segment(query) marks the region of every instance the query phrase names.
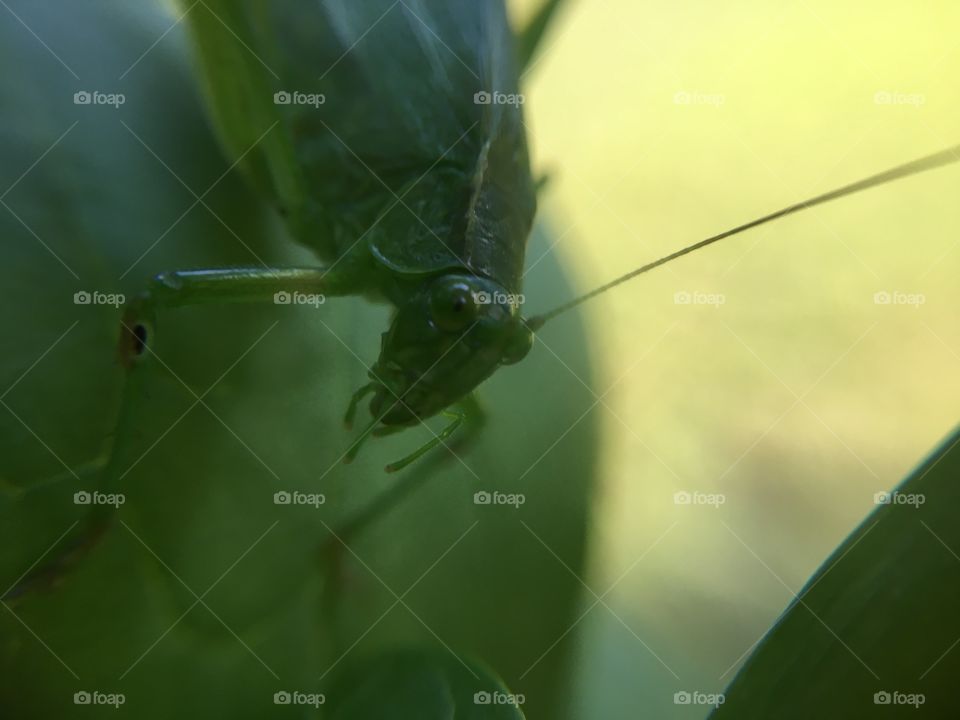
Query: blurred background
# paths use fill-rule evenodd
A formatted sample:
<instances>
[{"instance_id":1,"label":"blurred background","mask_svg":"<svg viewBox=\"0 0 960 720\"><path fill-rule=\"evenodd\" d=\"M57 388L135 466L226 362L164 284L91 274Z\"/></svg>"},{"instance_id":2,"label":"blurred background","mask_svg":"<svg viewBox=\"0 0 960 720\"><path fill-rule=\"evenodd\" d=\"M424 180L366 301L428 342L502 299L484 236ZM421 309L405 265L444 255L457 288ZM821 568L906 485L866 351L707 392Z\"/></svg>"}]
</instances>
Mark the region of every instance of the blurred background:
<instances>
[{"instance_id":1,"label":"blurred background","mask_svg":"<svg viewBox=\"0 0 960 720\"><path fill-rule=\"evenodd\" d=\"M960 395L960 211L957 168L948 168L818 208L719 244L610 292L584 308L593 352L602 370L595 413L601 424L601 483L593 520L589 587L604 599L581 619L576 636L581 717L626 717L632 706L659 718L705 716L706 710L673 705L675 689L717 692L727 684L751 648L831 551L874 507L874 493L894 486L956 422ZM582 291L709 234L960 141L960 47L955 40L960 7L949 1L857 3L804 2L642 2L600 0L569 3L526 83L526 106L536 167L552 177L541 206L551 224L558 252ZM676 505L675 492L719 495ZM918 676L940 652L918 660ZM516 2L519 18L538 3ZM545 345L564 320L541 333ZM597 600L587 592L584 611Z\"/></svg>"},{"instance_id":2,"label":"blurred background","mask_svg":"<svg viewBox=\"0 0 960 720\"><path fill-rule=\"evenodd\" d=\"M954 201L960 167L912 178L751 231L649 274L549 323L527 361L498 373L482 390L491 421L461 464L437 458L409 471L415 499L394 505L336 566L317 562L332 531L396 487L381 467L430 435L422 430L381 441L349 468L338 463L350 437L340 425L346 399L362 382L388 316L357 297L316 310L202 308L166 318L158 351L172 372L154 368L124 417L119 485L128 499L101 545L50 592L30 594L0 613L0 709L18 718L67 716L77 689L123 690L128 717L268 717L275 690L313 687L345 657L373 657L387 648L425 645L445 656L450 647L483 658L526 698L530 718L703 718L710 707L674 703L676 692L720 693L804 582L876 504L955 424L960 391L960 206ZM549 176L528 260L526 311L536 313L691 242L786 205L960 142L955 2L880 3L568 0L522 86L535 171ZM184 31L170 3L0 1L0 60L20 69L0 82L2 302L0 449L0 571L10 584L87 517L71 500L76 490L97 488L124 378L114 356L118 309L71 303L77 290L137 292L151 272L249 262L252 252L277 265L314 260L285 237L281 220L228 171L201 107ZM324 509L277 507L271 499L278 489L326 493ZM75 106L73 93L98 88L127 93L121 109ZM476 507L475 491L524 492L522 509ZM520 23L540 3L515 0L509 9ZM950 642L917 660L919 675ZM412 590L408 608L396 608L396 593ZM194 600L209 587L210 616ZM204 390L209 412L193 409Z\"/></svg>"}]
</instances>

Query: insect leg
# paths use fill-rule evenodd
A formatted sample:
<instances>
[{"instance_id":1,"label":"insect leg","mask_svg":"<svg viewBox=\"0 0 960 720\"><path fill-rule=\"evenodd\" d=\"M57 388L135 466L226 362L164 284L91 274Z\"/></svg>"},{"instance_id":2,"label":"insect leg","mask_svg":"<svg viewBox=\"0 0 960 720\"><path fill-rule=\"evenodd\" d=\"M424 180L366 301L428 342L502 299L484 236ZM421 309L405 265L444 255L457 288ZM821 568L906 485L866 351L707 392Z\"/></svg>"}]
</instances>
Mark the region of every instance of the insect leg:
<instances>
[{"instance_id":1,"label":"insect leg","mask_svg":"<svg viewBox=\"0 0 960 720\"><path fill-rule=\"evenodd\" d=\"M377 386L377 382L371 382L358 389L351 398L344 420L344 424L348 430L352 428L357 408L360 401L367 395L375 390Z\"/></svg>"},{"instance_id":2,"label":"insect leg","mask_svg":"<svg viewBox=\"0 0 960 720\"><path fill-rule=\"evenodd\" d=\"M106 522L99 509L105 506L91 506L89 513L69 530L44 557L43 561L28 569L0 598L0 602L12 604L33 591L49 589L59 582L84 559L102 537ZM9 495L10 502L27 501L27 496L57 489L57 491L79 479L83 486L93 489L99 488L101 475L106 463L105 458L98 458L81 465L68 472L62 473L31 484L24 488L13 486L3 489L4 495Z\"/></svg>"},{"instance_id":3,"label":"insect leg","mask_svg":"<svg viewBox=\"0 0 960 720\"><path fill-rule=\"evenodd\" d=\"M388 512L409 497L430 478L435 477L439 464L450 459L446 454L436 454L418 466L418 472L410 473L395 485L373 500L337 529L335 537L348 542L373 524ZM461 410L455 414L458 418L456 425L463 419L465 431L449 446L454 452L461 450L466 442L480 435L480 431L486 420L486 414L472 393L460 401ZM422 454L437 444L436 439L433 444L418 451L416 455ZM401 461L391 464L391 469L401 462L412 462L413 455ZM453 432L457 427L448 427L445 431ZM397 430L405 429L397 426Z\"/></svg>"},{"instance_id":4,"label":"insect leg","mask_svg":"<svg viewBox=\"0 0 960 720\"><path fill-rule=\"evenodd\" d=\"M319 296L349 294L357 290L352 275L330 272L320 268L224 268L165 272L155 276L145 290L127 304L122 322L120 353L125 366L145 352L159 310L202 304L249 302L274 302L280 304L290 304L295 292Z\"/></svg>"},{"instance_id":5,"label":"insect leg","mask_svg":"<svg viewBox=\"0 0 960 720\"><path fill-rule=\"evenodd\" d=\"M364 429L361 433L348 449L342 460L344 464L348 464L353 461L364 443L371 437L374 430L381 420L381 417L375 417Z\"/></svg>"},{"instance_id":6,"label":"insect leg","mask_svg":"<svg viewBox=\"0 0 960 720\"><path fill-rule=\"evenodd\" d=\"M457 409L445 411L442 415L452 418L451 423L443 429L432 439L414 452L399 460L389 464L385 468L386 472L395 472L405 467L419 458L437 446L441 444L457 430L467 417L467 414L465 410L459 408Z\"/></svg>"},{"instance_id":7,"label":"insect leg","mask_svg":"<svg viewBox=\"0 0 960 720\"><path fill-rule=\"evenodd\" d=\"M415 471L407 474L394 485L373 499L338 527L332 535L321 544L319 556L327 572L335 572L335 563L344 544L348 544L356 537L410 497L429 480L436 477L441 464L450 460L450 455L437 453L420 464ZM449 445L452 451L457 452L472 439L480 435L479 431L485 423L486 414L473 393L460 400L462 411L458 414L464 421L464 431ZM335 589L328 602L333 605L337 602ZM404 427L389 428L391 432L404 429ZM430 446L421 450L426 452Z\"/></svg>"}]
</instances>

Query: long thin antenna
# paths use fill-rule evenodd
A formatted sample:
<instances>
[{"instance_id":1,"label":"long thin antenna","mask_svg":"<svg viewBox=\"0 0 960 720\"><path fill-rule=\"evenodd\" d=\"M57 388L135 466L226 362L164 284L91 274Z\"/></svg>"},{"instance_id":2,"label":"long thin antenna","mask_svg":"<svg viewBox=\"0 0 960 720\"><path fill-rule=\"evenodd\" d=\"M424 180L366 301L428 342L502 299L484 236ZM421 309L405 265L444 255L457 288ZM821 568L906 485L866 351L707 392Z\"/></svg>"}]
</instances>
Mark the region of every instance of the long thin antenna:
<instances>
[{"instance_id":1,"label":"long thin antenna","mask_svg":"<svg viewBox=\"0 0 960 720\"><path fill-rule=\"evenodd\" d=\"M703 240L681 249L619 277L546 313L528 319L525 324L535 332L549 320L635 277L680 257L724 239L791 214L880 185L960 161L960 145L942 151L893 168L812 198L786 207L782 209Z\"/></svg>"}]
</instances>

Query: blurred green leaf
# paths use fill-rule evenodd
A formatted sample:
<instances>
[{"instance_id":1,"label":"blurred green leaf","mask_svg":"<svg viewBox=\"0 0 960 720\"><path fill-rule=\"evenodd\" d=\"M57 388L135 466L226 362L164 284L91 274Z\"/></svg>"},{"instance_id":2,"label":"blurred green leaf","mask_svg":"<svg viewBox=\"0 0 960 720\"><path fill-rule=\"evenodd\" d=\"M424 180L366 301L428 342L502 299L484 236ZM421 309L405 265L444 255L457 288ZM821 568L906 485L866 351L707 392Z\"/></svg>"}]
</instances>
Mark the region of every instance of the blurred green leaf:
<instances>
[{"instance_id":1,"label":"blurred green leaf","mask_svg":"<svg viewBox=\"0 0 960 720\"><path fill-rule=\"evenodd\" d=\"M523 704L523 697L511 694L508 688L486 668L451 656L427 652L408 651L383 657L345 673L331 691L331 720L453 720L522 720L523 714L518 707Z\"/></svg>"},{"instance_id":2,"label":"blurred green leaf","mask_svg":"<svg viewBox=\"0 0 960 720\"><path fill-rule=\"evenodd\" d=\"M74 716L76 691L123 692L124 706L84 708L89 717L291 717L272 701L277 691L322 692L340 666L400 647L434 645L439 652L481 658L524 697L535 716L558 717L566 705L568 645L552 646L575 621L580 584L544 546L577 572L582 568L596 441L593 398L574 375L591 382L588 346L578 317L565 318L543 336L544 346L484 384L481 395L490 417L477 442L453 458L441 452L393 477L381 468L430 436L424 428L377 441L350 467L337 462L353 437L341 427L345 405L373 360L389 313L359 297L332 301L321 308L210 307L164 313L159 319L156 351L163 363L147 364L128 389L124 423L115 434L114 422L125 377L114 356L120 309L73 303L78 290L135 293L159 270L239 264L307 265L316 259L290 241L279 218L229 170L202 112L183 37L157 5L57 4L7 2L74 72L69 71L8 13L0 13L0 59L27 72L8 73L0 84L0 184L10 211L0 207L2 325L7 344L0 362L1 406L0 569L3 592L30 569L48 568L50 585L19 596L0 611L0 714L20 719ZM77 536L90 507L73 504L74 493L99 489L123 492L125 499L102 538ZM571 295L555 261L549 255L529 276L525 294L536 311ZM127 95L120 109L74 105L73 93L95 89ZM522 508L476 505L472 496L481 489L524 493ZM274 492L323 493L320 507L275 505ZM389 511L360 532L350 532L352 521L377 501ZM106 448L117 437L120 473L108 479L100 471ZM530 254L544 252L549 240L537 232ZM67 573L58 561L71 554L79 562ZM401 502L400 489L408 484L413 493Z\"/></svg>"},{"instance_id":3,"label":"blurred green leaf","mask_svg":"<svg viewBox=\"0 0 960 720\"><path fill-rule=\"evenodd\" d=\"M960 667L960 615L956 612L960 590L960 525L955 521L960 499L960 428L924 461L833 554L805 587L743 667L727 691L725 704L710 716L715 720L828 717L833 718L922 717L951 718L960 716L960 699L955 684Z\"/></svg>"}]
</instances>

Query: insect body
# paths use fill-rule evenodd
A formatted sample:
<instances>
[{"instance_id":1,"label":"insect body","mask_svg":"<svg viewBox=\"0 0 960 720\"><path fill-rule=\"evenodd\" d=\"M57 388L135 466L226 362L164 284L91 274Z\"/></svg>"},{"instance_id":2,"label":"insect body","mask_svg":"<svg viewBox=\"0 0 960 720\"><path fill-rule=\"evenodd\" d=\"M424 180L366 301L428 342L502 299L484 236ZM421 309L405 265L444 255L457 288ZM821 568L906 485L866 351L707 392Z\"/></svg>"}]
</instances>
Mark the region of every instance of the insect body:
<instances>
[{"instance_id":1,"label":"insect body","mask_svg":"<svg viewBox=\"0 0 960 720\"><path fill-rule=\"evenodd\" d=\"M373 420L360 439L414 425L459 401L500 366L520 360L532 345L532 334L513 303L498 301L520 294L526 243L536 206L518 92L518 66L525 59L509 26L502 0L431 0L305 3L286 0L272 4L217 2L191 18L201 64L209 79L210 104L224 141L258 189L274 201L297 240L310 246L327 266L287 271L264 267L164 273L127 309L123 348L129 358L145 354L158 308L205 302L267 300L276 292L302 291L327 295L365 294L391 303L397 310L368 383L353 397L347 419L351 422L359 400L370 393ZM243 91L216 80L226 60L253 81ZM531 32L538 37L557 2L546 3ZM269 51L255 38L264 34L285 39L283 48ZM226 24L257 50L252 55L217 23ZM443 441L464 419L458 412L452 425L427 447ZM360 446L358 441L346 456L350 460ZM426 448L393 466L399 468Z\"/></svg>"},{"instance_id":2,"label":"insect body","mask_svg":"<svg viewBox=\"0 0 960 720\"><path fill-rule=\"evenodd\" d=\"M542 316L524 320L510 298L520 294L526 242L536 209L518 79L559 0L547 0L528 30L516 37L508 25L503 0L332 0L322 3L209 0L210 13L197 11L189 18L213 114L225 146L260 192L275 203L295 239L313 249L326 266L300 269L238 268L164 273L126 311L121 349L129 362L148 354L157 309L214 301L270 300L277 292L296 291L332 295L366 294L391 303L396 311L367 384L354 393L346 415L350 424L362 399L370 395L371 422L344 455L350 460L370 434L388 434L416 424L461 402L501 365L517 362L529 352L534 334L548 319L618 284L687 253L756 226L824 202L956 160L956 150L940 153L799 203L694 244L629 273ZM453 409L453 421L428 444L388 467L397 470L442 442L464 421L464 410Z\"/></svg>"}]
</instances>

